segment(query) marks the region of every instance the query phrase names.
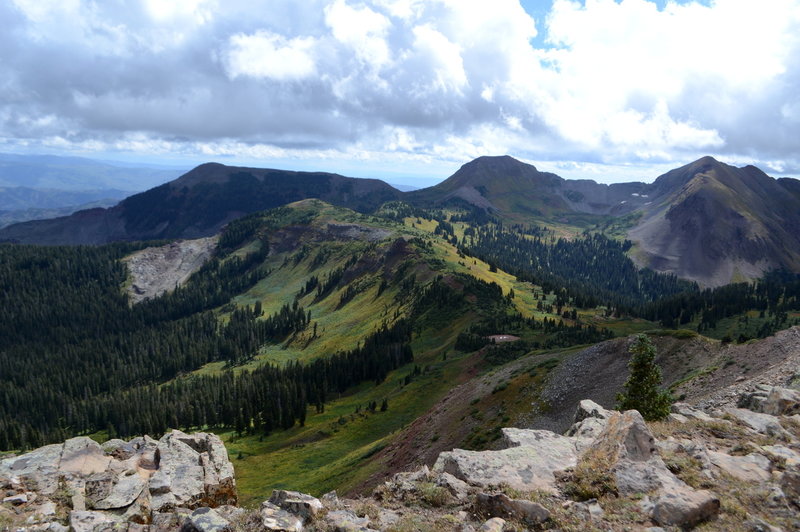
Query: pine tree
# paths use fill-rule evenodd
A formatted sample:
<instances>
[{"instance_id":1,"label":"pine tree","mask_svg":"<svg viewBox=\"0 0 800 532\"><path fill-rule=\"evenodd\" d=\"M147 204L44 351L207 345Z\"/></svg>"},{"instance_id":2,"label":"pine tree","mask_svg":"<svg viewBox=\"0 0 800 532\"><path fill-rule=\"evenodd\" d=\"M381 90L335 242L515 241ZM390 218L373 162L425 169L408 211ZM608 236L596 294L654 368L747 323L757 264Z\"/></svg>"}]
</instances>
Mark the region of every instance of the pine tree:
<instances>
[{"instance_id":1,"label":"pine tree","mask_svg":"<svg viewBox=\"0 0 800 532\"><path fill-rule=\"evenodd\" d=\"M669 413L671 398L669 392L658 389L661 382L661 372L659 367L655 364L656 348L649 338L643 334L638 334L629 351L633 355L629 364L630 376L624 385L625 392L617 395L618 409L623 410L635 409L639 411L645 420L651 421L665 418Z\"/></svg>"}]
</instances>

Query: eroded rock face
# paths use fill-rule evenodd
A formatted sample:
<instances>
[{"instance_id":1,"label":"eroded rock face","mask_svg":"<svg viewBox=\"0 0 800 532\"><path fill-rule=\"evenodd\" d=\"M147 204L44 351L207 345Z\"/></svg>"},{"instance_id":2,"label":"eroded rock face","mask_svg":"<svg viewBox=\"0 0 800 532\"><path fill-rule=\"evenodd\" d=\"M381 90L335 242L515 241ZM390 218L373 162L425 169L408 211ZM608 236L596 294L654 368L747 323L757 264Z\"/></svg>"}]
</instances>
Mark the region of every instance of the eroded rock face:
<instances>
[{"instance_id":1,"label":"eroded rock face","mask_svg":"<svg viewBox=\"0 0 800 532\"><path fill-rule=\"evenodd\" d=\"M548 439L545 446L520 446L498 451L485 451L481 452L456 449L452 451L441 453L433 468L434 472L447 472L471 485L483 487L505 485L515 489L526 491L539 490L555 492L555 472L575 466L577 458L577 452L573 441L569 438L562 436Z\"/></svg>"},{"instance_id":2,"label":"eroded rock face","mask_svg":"<svg viewBox=\"0 0 800 532\"><path fill-rule=\"evenodd\" d=\"M54 516L59 506L70 505L69 522L74 530L92 530L101 524L128 523L147 525L153 521L154 515L180 508L188 510L203 507L215 507L237 503L237 497L233 468L223 444L217 435L204 433L188 434L174 430L156 441L146 436L128 441L112 440L101 446L89 438L73 438L61 444L47 446L22 455L0 461L0 481L26 496L23 504L30 506L36 500L37 507L52 505Z\"/></svg>"}]
</instances>

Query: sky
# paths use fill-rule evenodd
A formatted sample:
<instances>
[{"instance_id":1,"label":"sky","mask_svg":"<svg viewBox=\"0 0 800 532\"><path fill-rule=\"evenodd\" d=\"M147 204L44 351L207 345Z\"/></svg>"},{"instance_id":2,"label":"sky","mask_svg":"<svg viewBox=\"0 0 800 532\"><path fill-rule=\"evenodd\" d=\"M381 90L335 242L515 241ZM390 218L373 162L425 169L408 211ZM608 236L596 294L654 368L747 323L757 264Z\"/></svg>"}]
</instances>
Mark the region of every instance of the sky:
<instances>
[{"instance_id":1,"label":"sky","mask_svg":"<svg viewBox=\"0 0 800 532\"><path fill-rule=\"evenodd\" d=\"M649 1L645 0L269 0L0 0L0 152L59 154L190 167L208 161L264 167L329 171L424 187L442 179L476 156L507 154L567 178L590 178L601 182L646 181L707 154L734 165L755 164L774 176L800 176L800 0Z\"/></svg>"}]
</instances>

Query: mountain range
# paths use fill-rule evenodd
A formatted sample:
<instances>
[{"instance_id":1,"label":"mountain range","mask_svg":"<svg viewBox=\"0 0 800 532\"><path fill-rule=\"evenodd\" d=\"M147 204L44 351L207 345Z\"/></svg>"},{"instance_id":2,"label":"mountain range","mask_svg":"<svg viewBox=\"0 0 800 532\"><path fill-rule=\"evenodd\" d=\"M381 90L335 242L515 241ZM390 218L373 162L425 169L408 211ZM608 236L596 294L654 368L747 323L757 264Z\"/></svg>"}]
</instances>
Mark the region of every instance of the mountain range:
<instances>
[{"instance_id":1,"label":"mountain range","mask_svg":"<svg viewBox=\"0 0 800 532\"><path fill-rule=\"evenodd\" d=\"M173 181L129 197L112 208L84 210L65 217L21 223L0 230L0 240L40 244L100 244L115 241L202 237L216 234L226 223L247 214L311 197L369 214L388 201L402 201L413 206L459 206L477 210L508 222L560 227L566 233L584 230L611 231L634 242L630 255L637 264L713 287L757 277L772 269L800 270L800 181L788 178L774 179L752 165L739 168L705 157L660 176L651 184L637 182L607 185L588 180L567 180L507 156L478 158L462 166L456 173L433 187L403 193L380 180L349 178L335 174L235 167L212 163L201 165Z\"/></svg>"}]
</instances>

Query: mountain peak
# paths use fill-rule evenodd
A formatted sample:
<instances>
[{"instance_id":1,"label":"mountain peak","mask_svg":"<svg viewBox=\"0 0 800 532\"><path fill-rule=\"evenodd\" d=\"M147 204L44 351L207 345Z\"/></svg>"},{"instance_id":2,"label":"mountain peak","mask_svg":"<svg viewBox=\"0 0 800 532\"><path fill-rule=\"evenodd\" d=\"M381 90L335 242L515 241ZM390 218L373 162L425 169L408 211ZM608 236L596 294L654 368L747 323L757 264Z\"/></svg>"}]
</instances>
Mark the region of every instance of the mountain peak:
<instances>
[{"instance_id":1,"label":"mountain peak","mask_svg":"<svg viewBox=\"0 0 800 532\"><path fill-rule=\"evenodd\" d=\"M489 169L500 172L509 173L507 172L517 173L522 172L524 168L529 171L538 171L534 166L516 159L508 155L501 155L499 156L481 156L463 165L460 170L476 168Z\"/></svg>"}]
</instances>

